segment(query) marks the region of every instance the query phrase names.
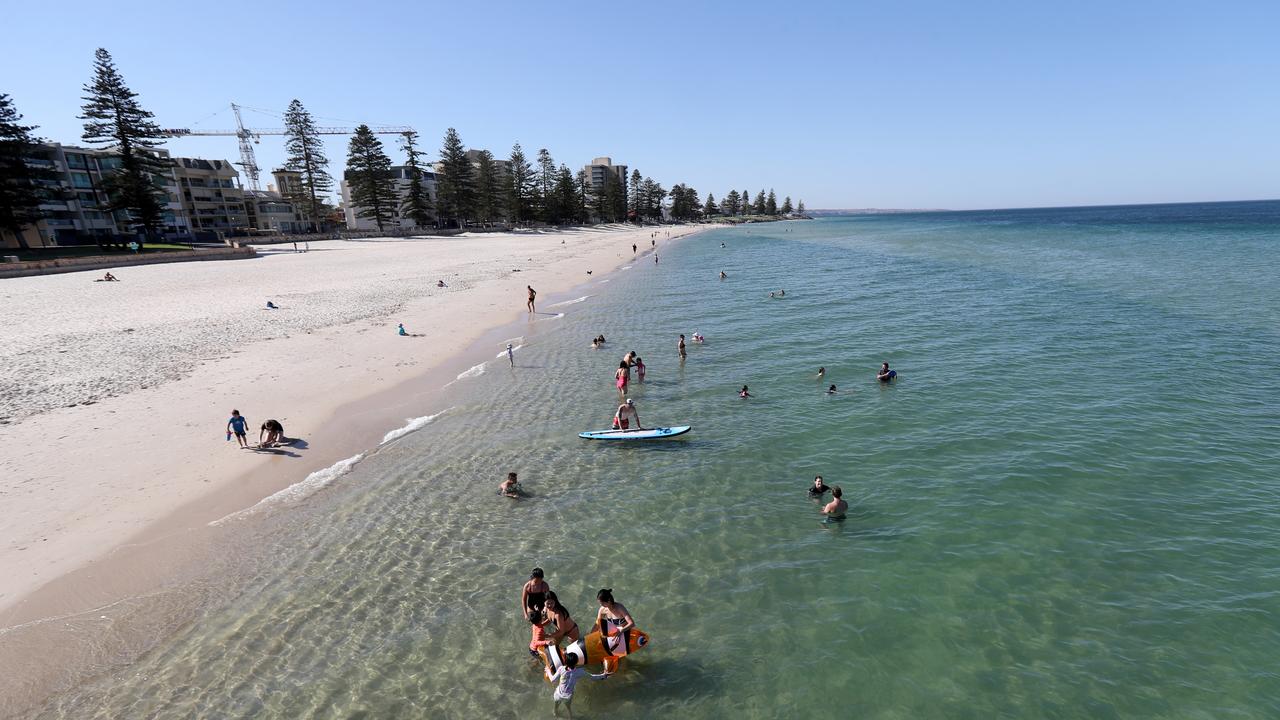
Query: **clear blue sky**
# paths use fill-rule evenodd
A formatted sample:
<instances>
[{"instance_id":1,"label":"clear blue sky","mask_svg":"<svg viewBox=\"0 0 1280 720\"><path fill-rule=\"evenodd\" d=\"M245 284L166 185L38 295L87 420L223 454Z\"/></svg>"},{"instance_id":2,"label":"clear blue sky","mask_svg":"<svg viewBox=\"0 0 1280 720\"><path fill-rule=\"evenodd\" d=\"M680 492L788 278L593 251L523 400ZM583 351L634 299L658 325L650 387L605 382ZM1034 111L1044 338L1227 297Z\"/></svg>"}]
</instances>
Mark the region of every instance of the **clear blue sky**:
<instances>
[{"instance_id":1,"label":"clear blue sky","mask_svg":"<svg viewBox=\"0 0 1280 720\"><path fill-rule=\"evenodd\" d=\"M532 155L542 146L573 168L606 154L665 184L688 182L702 193L771 187L812 207L970 208L1280 198L1280 2L1068 2L918 0L911 2L508 2L220 3L89 2L8 3L0 84L43 136L69 144L80 141L80 87L89 79L94 48L109 48L126 80L163 126L233 128L228 102L281 112L295 96L324 123L413 124L434 152L446 127L456 127L467 145L505 156L516 140ZM174 153L238 160L235 138L175 140ZM257 147L260 165L268 169L284 158L280 140L268 137ZM346 137L327 140L335 177L345 163ZM279 127L279 118L248 112L247 125Z\"/></svg>"}]
</instances>

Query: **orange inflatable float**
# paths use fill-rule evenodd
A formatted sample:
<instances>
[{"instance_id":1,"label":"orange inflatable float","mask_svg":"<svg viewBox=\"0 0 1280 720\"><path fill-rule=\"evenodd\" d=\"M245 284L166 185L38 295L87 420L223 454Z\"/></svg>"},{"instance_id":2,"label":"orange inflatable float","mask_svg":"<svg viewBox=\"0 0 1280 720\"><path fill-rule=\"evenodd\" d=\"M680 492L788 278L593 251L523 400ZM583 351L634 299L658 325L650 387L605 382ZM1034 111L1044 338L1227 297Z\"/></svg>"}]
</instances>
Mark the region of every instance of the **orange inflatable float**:
<instances>
[{"instance_id":1,"label":"orange inflatable float","mask_svg":"<svg viewBox=\"0 0 1280 720\"><path fill-rule=\"evenodd\" d=\"M614 631L606 637L598 629L579 640L571 643L562 648L554 646L544 646L538 650L547 666L545 674L547 678L564 664L564 656L573 652L578 658L577 666L581 667L602 662L606 673L616 672L622 658L633 653L646 646L649 640L647 633L633 627L620 632Z\"/></svg>"}]
</instances>

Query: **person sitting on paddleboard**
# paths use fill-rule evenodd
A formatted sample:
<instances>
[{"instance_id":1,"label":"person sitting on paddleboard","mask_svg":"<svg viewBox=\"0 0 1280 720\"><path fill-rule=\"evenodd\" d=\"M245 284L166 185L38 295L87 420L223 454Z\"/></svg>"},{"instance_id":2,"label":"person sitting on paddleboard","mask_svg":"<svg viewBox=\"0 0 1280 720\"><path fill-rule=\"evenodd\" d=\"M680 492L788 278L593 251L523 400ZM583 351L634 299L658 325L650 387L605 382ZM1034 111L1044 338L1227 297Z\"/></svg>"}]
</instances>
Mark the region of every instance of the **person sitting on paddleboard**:
<instances>
[{"instance_id":1,"label":"person sitting on paddleboard","mask_svg":"<svg viewBox=\"0 0 1280 720\"><path fill-rule=\"evenodd\" d=\"M633 422L637 430L643 429L638 418L638 412L632 399L628 398L624 403L619 406L615 414L612 425L614 429L626 430L630 429Z\"/></svg>"},{"instance_id":2,"label":"person sitting on paddleboard","mask_svg":"<svg viewBox=\"0 0 1280 720\"><path fill-rule=\"evenodd\" d=\"M831 520L841 520L845 519L848 507L848 503L842 499L842 490L840 486L834 486L832 489L833 499L822 508L822 512Z\"/></svg>"},{"instance_id":3,"label":"person sitting on paddleboard","mask_svg":"<svg viewBox=\"0 0 1280 720\"><path fill-rule=\"evenodd\" d=\"M601 589L596 596L600 604L593 630L598 630L607 637L634 627L635 623L628 610L622 604L615 601L611 589Z\"/></svg>"},{"instance_id":4,"label":"person sitting on paddleboard","mask_svg":"<svg viewBox=\"0 0 1280 720\"><path fill-rule=\"evenodd\" d=\"M831 490L830 486L825 485L824 481L821 475L815 476L815 478L812 486L808 490L808 494L812 497L820 498Z\"/></svg>"},{"instance_id":5,"label":"person sitting on paddleboard","mask_svg":"<svg viewBox=\"0 0 1280 720\"><path fill-rule=\"evenodd\" d=\"M557 644L561 639L566 639L571 643L581 639L581 634L578 625L571 617L568 610L558 602L558 598L554 592L548 591L546 598L545 609L550 620L555 624L556 630L551 637L553 644Z\"/></svg>"},{"instance_id":6,"label":"person sitting on paddleboard","mask_svg":"<svg viewBox=\"0 0 1280 720\"><path fill-rule=\"evenodd\" d=\"M544 580L544 573L541 567L536 567L531 571L530 580L523 586L521 601L522 614L526 616L533 611L541 612L545 604L546 593L550 592L550 587Z\"/></svg>"},{"instance_id":7,"label":"person sitting on paddleboard","mask_svg":"<svg viewBox=\"0 0 1280 720\"><path fill-rule=\"evenodd\" d=\"M887 382L896 377L896 371L890 370L888 362L883 362L880 370L877 374L877 379L883 382Z\"/></svg>"},{"instance_id":8,"label":"person sitting on paddleboard","mask_svg":"<svg viewBox=\"0 0 1280 720\"><path fill-rule=\"evenodd\" d=\"M500 494L509 497L517 498L520 497L520 488L516 472L509 472L505 480L500 485Z\"/></svg>"}]
</instances>

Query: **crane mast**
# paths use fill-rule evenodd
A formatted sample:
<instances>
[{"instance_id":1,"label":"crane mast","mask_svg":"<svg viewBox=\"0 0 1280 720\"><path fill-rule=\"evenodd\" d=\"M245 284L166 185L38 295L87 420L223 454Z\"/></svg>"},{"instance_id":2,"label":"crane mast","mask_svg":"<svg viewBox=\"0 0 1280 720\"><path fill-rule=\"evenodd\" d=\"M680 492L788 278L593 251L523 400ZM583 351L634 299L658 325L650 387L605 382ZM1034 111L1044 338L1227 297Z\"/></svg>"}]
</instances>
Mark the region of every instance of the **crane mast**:
<instances>
[{"instance_id":1,"label":"crane mast","mask_svg":"<svg viewBox=\"0 0 1280 720\"><path fill-rule=\"evenodd\" d=\"M241 158L239 165L243 168L249 185L249 189L256 192L260 190L259 181L260 170L256 162L256 157L252 146L253 134L244 127L239 106L231 102L236 121L236 135L239 141L239 147Z\"/></svg>"}]
</instances>

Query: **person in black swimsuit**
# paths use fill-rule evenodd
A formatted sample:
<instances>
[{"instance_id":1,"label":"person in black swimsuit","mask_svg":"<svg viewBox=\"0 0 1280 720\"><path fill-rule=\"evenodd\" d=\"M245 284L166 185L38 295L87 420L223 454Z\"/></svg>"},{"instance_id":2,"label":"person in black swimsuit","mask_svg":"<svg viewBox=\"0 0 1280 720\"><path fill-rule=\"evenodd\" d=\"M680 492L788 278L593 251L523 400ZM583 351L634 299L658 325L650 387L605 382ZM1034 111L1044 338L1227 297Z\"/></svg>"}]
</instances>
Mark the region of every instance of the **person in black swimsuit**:
<instances>
[{"instance_id":1,"label":"person in black swimsuit","mask_svg":"<svg viewBox=\"0 0 1280 720\"><path fill-rule=\"evenodd\" d=\"M530 580L526 582L523 588L521 601L522 615L526 616L535 611L540 614L544 608L546 596L550 589L549 585L544 580L544 573L541 567L536 567L531 571Z\"/></svg>"},{"instance_id":2,"label":"person in black swimsuit","mask_svg":"<svg viewBox=\"0 0 1280 720\"><path fill-rule=\"evenodd\" d=\"M822 498L826 493L830 491L830 487L825 485L822 476L818 475L815 478L812 486L808 490L809 497Z\"/></svg>"}]
</instances>

